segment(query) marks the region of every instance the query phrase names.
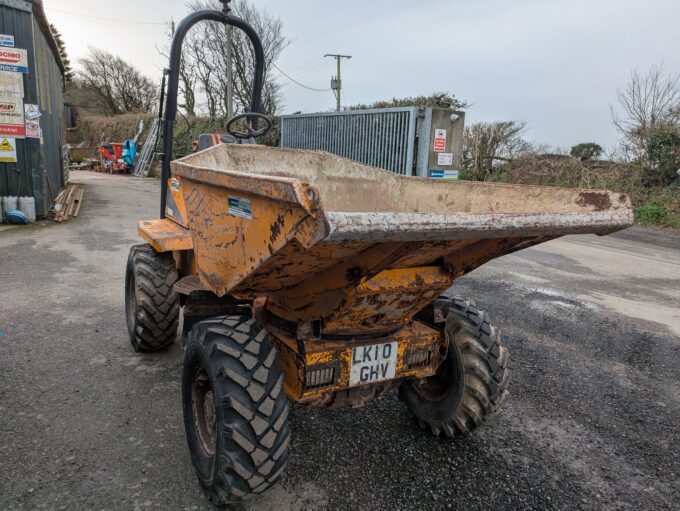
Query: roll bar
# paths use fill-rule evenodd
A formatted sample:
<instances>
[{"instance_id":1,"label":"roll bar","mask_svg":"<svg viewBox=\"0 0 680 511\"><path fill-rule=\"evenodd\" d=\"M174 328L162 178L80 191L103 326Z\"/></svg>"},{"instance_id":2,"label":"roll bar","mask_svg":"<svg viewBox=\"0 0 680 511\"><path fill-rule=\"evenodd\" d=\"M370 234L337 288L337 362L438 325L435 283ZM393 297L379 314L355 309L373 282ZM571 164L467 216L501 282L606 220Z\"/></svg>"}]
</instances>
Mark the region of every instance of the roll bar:
<instances>
[{"instance_id":1,"label":"roll bar","mask_svg":"<svg viewBox=\"0 0 680 511\"><path fill-rule=\"evenodd\" d=\"M253 46L255 58L255 72L249 112L257 114L261 113L261 106L262 90L264 82L265 60L263 47L259 36L252 26L240 18L230 14L231 10L229 4L231 0L221 0L224 5L223 11L211 10L197 11L184 18L177 27L172 40L168 73L168 81L164 114L162 119L163 137L163 151L162 166L160 219L165 218L168 180L172 177L170 163L173 156L173 144L174 126L177 114L178 104L179 75L183 44L187 34L196 24L202 21L214 21L230 25L243 30L250 40ZM256 131L258 126L258 118L253 115L250 130Z\"/></svg>"}]
</instances>

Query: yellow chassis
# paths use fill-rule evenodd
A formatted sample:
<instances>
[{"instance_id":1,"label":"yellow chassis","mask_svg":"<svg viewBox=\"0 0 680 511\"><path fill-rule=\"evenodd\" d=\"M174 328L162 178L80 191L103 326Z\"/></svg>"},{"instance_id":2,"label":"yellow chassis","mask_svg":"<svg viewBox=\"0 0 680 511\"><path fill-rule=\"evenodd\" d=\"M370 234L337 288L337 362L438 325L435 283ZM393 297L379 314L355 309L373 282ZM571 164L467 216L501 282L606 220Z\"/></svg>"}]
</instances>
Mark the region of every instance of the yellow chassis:
<instances>
[{"instance_id":1,"label":"yellow chassis","mask_svg":"<svg viewBox=\"0 0 680 511\"><path fill-rule=\"evenodd\" d=\"M362 276L348 286L347 275L354 261L348 260L333 266L313 282L262 296L252 293L244 293L234 298L251 301L253 313L267 330L279 353L279 363L285 375L284 390L291 400L313 406L360 404L407 378L424 378L434 374L447 348L442 331L412 318L416 313L452 284L454 275L437 266L423 266L382 270L372 277ZM201 282L191 233L185 221L187 213L180 178L172 178L169 185L172 207L164 220L142 220L138 224L139 236L146 241L158 252L172 252L181 278L175 288L185 297L196 291L213 292ZM350 387L350 368L353 349L397 341L397 359L394 379ZM228 231L234 227L224 224L235 221L232 216L218 217L213 229ZM376 264L384 258L384 251L363 254L362 264L370 263L373 256ZM307 309L305 317L291 322L291 316L296 317L301 306ZM315 318L324 317L323 330L315 331ZM315 380L317 374L325 376L322 384ZM334 286L338 281L345 285Z\"/></svg>"}]
</instances>

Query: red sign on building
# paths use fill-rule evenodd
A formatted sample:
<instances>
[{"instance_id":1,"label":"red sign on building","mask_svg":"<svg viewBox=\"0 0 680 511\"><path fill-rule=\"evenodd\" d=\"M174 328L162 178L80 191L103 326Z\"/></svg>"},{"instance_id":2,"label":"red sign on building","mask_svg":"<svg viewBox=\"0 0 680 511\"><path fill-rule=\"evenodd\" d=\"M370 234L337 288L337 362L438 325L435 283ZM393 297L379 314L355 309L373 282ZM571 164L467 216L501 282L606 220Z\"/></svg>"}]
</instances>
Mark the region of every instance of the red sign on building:
<instances>
[{"instance_id":1,"label":"red sign on building","mask_svg":"<svg viewBox=\"0 0 680 511\"><path fill-rule=\"evenodd\" d=\"M12 138L25 138L25 128L24 109L23 98L8 94L0 94L0 136Z\"/></svg>"},{"instance_id":2,"label":"red sign on building","mask_svg":"<svg viewBox=\"0 0 680 511\"><path fill-rule=\"evenodd\" d=\"M3 124L0 123L0 136L4 137L17 138L24 138L26 135L25 125Z\"/></svg>"},{"instance_id":3,"label":"red sign on building","mask_svg":"<svg viewBox=\"0 0 680 511\"><path fill-rule=\"evenodd\" d=\"M445 129L435 129L434 146L434 152L442 152L446 151L446 147L447 133Z\"/></svg>"}]
</instances>

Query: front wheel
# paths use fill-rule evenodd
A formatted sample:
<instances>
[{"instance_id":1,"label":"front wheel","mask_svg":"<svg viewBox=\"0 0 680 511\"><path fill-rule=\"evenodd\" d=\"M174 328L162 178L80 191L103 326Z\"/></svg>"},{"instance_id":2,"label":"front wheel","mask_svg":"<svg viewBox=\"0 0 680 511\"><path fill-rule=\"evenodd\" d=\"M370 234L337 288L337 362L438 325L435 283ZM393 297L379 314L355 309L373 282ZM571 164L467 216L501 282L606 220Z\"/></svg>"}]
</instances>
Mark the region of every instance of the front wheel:
<instances>
[{"instance_id":1,"label":"front wheel","mask_svg":"<svg viewBox=\"0 0 680 511\"><path fill-rule=\"evenodd\" d=\"M255 494L261 494L275 484L287 464L290 433L288 422L288 403L283 388L283 375L277 363L277 352L267 339L266 331L249 317L229 316L198 322L192 328L187 339L182 380L182 394L185 430L191 456L199 481L214 504L221 505L237 503Z\"/></svg>"},{"instance_id":2,"label":"front wheel","mask_svg":"<svg viewBox=\"0 0 680 511\"><path fill-rule=\"evenodd\" d=\"M421 428L429 428L436 437L441 433L452 438L456 433L466 434L492 419L499 411L509 394L508 387L510 375L507 348L503 345L499 330L490 324L485 313L477 309L473 303L455 299L441 298L436 305L442 309L444 319L444 333L448 341L448 352L436 375L426 378L406 381L399 387L399 395L413 414ZM432 310L426 311L426 315L433 318Z\"/></svg>"},{"instance_id":3,"label":"front wheel","mask_svg":"<svg viewBox=\"0 0 680 511\"><path fill-rule=\"evenodd\" d=\"M161 350L173 343L177 335L180 311L179 294L172 288L179 278L171 253L158 253L148 244L141 244L131 247L127 263L125 283L125 300L126 320L131 343L137 352L152 352Z\"/></svg>"}]
</instances>

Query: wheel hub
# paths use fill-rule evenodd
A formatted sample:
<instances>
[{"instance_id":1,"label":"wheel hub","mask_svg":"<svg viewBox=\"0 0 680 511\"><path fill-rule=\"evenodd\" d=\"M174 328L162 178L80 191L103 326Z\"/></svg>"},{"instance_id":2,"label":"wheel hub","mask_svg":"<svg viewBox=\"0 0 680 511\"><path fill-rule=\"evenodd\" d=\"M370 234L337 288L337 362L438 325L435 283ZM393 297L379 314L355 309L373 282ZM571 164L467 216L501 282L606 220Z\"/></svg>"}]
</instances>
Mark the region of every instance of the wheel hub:
<instances>
[{"instance_id":1,"label":"wheel hub","mask_svg":"<svg viewBox=\"0 0 680 511\"><path fill-rule=\"evenodd\" d=\"M424 399L430 401L438 401L451 389L450 363L447 359L441 365L436 374L430 377L419 379L413 381L413 386L417 393Z\"/></svg>"},{"instance_id":2,"label":"wheel hub","mask_svg":"<svg viewBox=\"0 0 680 511\"><path fill-rule=\"evenodd\" d=\"M421 398L427 401L439 401L452 389L461 373L458 358L449 353L449 349L451 342L446 331L447 341L446 346L440 347L442 357L442 361L437 370L436 374L430 377L413 380L412 384L413 388Z\"/></svg>"},{"instance_id":3,"label":"wheel hub","mask_svg":"<svg viewBox=\"0 0 680 511\"><path fill-rule=\"evenodd\" d=\"M134 318L136 313L137 308L136 285L134 277L131 276L128 281L127 284L126 296L127 300L126 320L128 328L129 334L132 335L134 330L135 322Z\"/></svg>"},{"instance_id":4,"label":"wheel hub","mask_svg":"<svg viewBox=\"0 0 680 511\"><path fill-rule=\"evenodd\" d=\"M207 457L212 457L216 451L216 411L214 397L214 393L211 387L207 373L203 368L197 368L192 384L192 405L195 428L197 434L199 446Z\"/></svg>"}]
</instances>

